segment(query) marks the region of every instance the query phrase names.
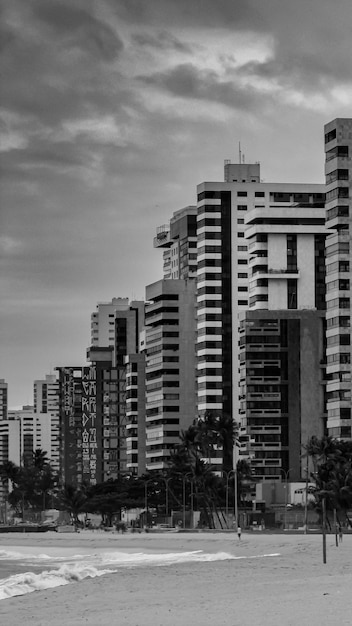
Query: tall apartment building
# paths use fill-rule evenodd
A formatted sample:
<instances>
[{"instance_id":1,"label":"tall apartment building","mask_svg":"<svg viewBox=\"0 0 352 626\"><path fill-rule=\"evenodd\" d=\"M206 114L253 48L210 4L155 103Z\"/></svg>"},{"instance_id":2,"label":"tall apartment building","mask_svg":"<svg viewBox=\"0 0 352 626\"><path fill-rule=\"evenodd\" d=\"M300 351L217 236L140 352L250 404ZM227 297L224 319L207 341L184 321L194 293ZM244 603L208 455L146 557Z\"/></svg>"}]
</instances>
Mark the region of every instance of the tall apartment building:
<instances>
[{"instance_id":1,"label":"tall apartment building","mask_svg":"<svg viewBox=\"0 0 352 626\"><path fill-rule=\"evenodd\" d=\"M305 253L303 240L292 238L292 248L287 247L287 230L292 226L294 235L296 215L302 213L298 219L305 221L304 212L310 221L319 220L317 236L321 235L321 206L324 201L324 186L318 184L264 183L260 181L260 164L233 164L225 161L225 182L204 182L197 187L198 199L197 226L197 357L198 379L198 410L200 414L210 410L221 411L238 419L240 370L239 363L239 313L249 309L250 303L258 308L261 302L269 304L269 293L275 294L275 300L279 299L278 307L287 308L289 288L291 305L295 304L293 300L294 288L299 289L307 301L309 290L306 281L309 277L298 276L296 271L275 274L268 272L260 276L260 271L268 267L268 253L272 266L267 269L280 270L287 269L286 261L288 257L294 257L296 242L303 263ZM275 233L280 246L277 250L266 241L255 241L255 248L248 250L249 244L245 236L247 215L251 210L257 217L258 230L262 219L270 217L270 232ZM321 245L308 225L304 225L301 232L313 243L309 250L309 258L313 257L316 251ZM263 267L258 266L256 282L251 284L253 292L249 293L249 280L254 249L257 253L257 260ZM319 286L323 278L321 264L310 271L319 273ZM275 224L275 214L278 220Z\"/></svg>"},{"instance_id":2,"label":"tall apartment building","mask_svg":"<svg viewBox=\"0 0 352 626\"><path fill-rule=\"evenodd\" d=\"M161 470L167 467L171 451L180 441L181 430L186 430L196 417L195 378L195 281L184 279L175 280L166 279L147 286L146 293L147 302L145 319L146 389L146 469L151 470Z\"/></svg>"},{"instance_id":3,"label":"tall apartment building","mask_svg":"<svg viewBox=\"0 0 352 626\"><path fill-rule=\"evenodd\" d=\"M87 354L90 364L82 367L66 367L58 368L60 378L61 464L62 482L78 485L85 483L94 485L126 472L126 374L125 367L113 366L113 347L102 347L94 346L88 349Z\"/></svg>"},{"instance_id":4,"label":"tall apartment building","mask_svg":"<svg viewBox=\"0 0 352 626\"><path fill-rule=\"evenodd\" d=\"M315 191L299 192L281 192L281 204L258 206L247 214L245 222L249 254L249 312L241 314L240 343L241 378L240 409L241 423L248 436L248 446L254 473L262 480L283 480L289 472L290 479L300 480L302 473L302 459L303 447L311 435L323 436L325 423L325 370L324 366L325 344L325 240L326 236L324 194Z\"/></svg>"},{"instance_id":5,"label":"tall apartment building","mask_svg":"<svg viewBox=\"0 0 352 626\"><path fill-rule=\"evenodd\" d=\"M326 240L326 293L327 309L326 315L327 329L327 427L329 435L340 438L352 438L351 363L352 359L351 336L352 232L352 119L338 118L325 125L325 149L326 161L325 165L326 183L326 225L330 233Z\"/></svg>"},{"instance_id":6,"label":"tall apartment building","mask_svg":"<svg viewBox=\"0 0 352 626\"><path fill-rule=\"evenodd\" d=\"M145 355L141 347L141 352L137 354L129 354L125 357L126 381L126 469L129 474L143 475L146 470L146 433L145 410L146 403L145 390Z\"/></svg>"},{"instance_id":7,"label":"tall apartment building","mask_svg":"<svg viewBox=\"0 0 352 626\"><path fill-rule=\"evenodd\" d=\"M8 401L8 386L4 379L0 379L0 421L3 420L7 419Z\"/></svg>"},{"instance_id":8,"label":"tall apartment building","mask_svg":"<svg viewBox=\"0 0 352 626\"><path fill-rule=\"evenodd\" d=\"M120 436L119 441L124 450L123 455L125 459L121 465L122 449L120 451L120 459L119 468L130 473L142 474L145 470L145 400L144 395L145 361L144 355L140 350L140 335L144 326L144 313L145 303L141 301L131 301L127 298L113 298L111 302L105 303L98 303L96 310L91 316L91 337L92 347L109 346L113 348L112 357L112 366L119 368L119 378L124 381L125 402L120 404L119 422L120 426ZM124 434L122 438L122 429Z\"/></svg>"},{"instance_id":9,"label":"tall apartment building","mask_svg":"<svg viewBox=\"0 0 352 626\"><path fill-rule=\"evenodd\" d=\"M139 335L144 323L144 301L131 301L127 298L113 298L111 302L97 304L96 311L91 314L91 343L92 347L101 347L108 346L113 348L113 365L123 365L123 360L126 354L138 352L139 340Z\"/></svg>"},{"instance_id":10,"label":"tall apartment building","mask_svg":"<svg viewBox=\"0 0 352 626\"><path fill-rule=\"evenodd\" d=\"M97 310L91 315L91 337L92 345L87 351L87 357L90 365L77 367L71 366L56 368L59 372L60 392L61 460L63 482L81 485L83 481L93 485L111 478L117 478L120 473L142 473L145 469L145 411L144 388L144 356L139 349L139 337L144 325L144 302L131 302L126 298L115 298L110 302L97 304ZM135 384L137 377L140 384Z\"/></svg>"},{"instance_id":11,"label":"tall apartment building","mask_svg":"<svg viewBox=\"0 0 352 626\"><path fill-rule=\"evenodd\" d=\"M281 193L281 203L258 205L247 213L245 222L247 226L245 235L248 246L249 260L249 306L250 310L301 309L310 309L325 310L325 240L327 232L325 225L325 210L324 193L315 193L307 191L307 193Z\"/></svg>"},{"instance_id":12,"label":"tall apartment building","mask_svg":"<svg viewBox=\"0 0 352 626\"><path fill-rule=\"evenodd\" d=\"M47 374L43 380L34 380L34 412L37 414L43 414L50 413L51 417L51 463L54 470L59 472L60 466L60 422L59 383L56 374Z\"/></svg>"},{"instance_id":13,"label":"tall apartment building","mask_svg":"<svg viewBox=\"0 0 352 626\"><path fill-rule=\"evenodd\" d=\"M305 474L304 446L311 436L323 437L325 430L325 382L324 378L325 336L325 311L309 309L303 310L250 310L240 314L240 365L241 373L240 410L241 422L248 437L248 447L253 473L259 480L268 481L283 480L300 480Z\"/></svg>"},{"instance_id":14,"label":"tall apartment building","mask_svg":"<svg viewBox=\"0 0 352 626\"><path fill-rule=\"evenodd\" d=\"M56 453L56 433L53 437L52 426L52 417L50 413L43 413L39 414L35 413L33 406L23 406L22 409L8 411L8 422L17 422L19 426L17 442L13 441L11 456L16 458L16 463L22 465L25 459L32 459L32 454L34 450L39 449L45 451L50 462L55 463ZM17 445L17 453L14 452Z\"/></svg>"},{"instance_id":15,"label":"tall apartment building","mask_svg":"<svg viewBox=\"0 0 352 626\"><path fill-rule=\"evenodd\" d=\"M197 207L190 205L174 213L169 224L165 224L157 228L157 233L154 239L154 247L163 249L163 275L164 279L177 279L196 278L197 264L197 224L196 220L197 212Z\"/></svg>"}]
</instances>

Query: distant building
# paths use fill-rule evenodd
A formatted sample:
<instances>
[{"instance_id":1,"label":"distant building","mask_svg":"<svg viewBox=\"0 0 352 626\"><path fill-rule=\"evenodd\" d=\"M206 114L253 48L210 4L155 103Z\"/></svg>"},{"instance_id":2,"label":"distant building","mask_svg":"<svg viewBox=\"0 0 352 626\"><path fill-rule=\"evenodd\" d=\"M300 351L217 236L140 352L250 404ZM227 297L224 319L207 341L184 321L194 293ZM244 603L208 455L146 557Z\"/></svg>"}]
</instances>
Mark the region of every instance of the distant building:
<instances>
[{"instance_id":1,"label":"distant building","mask_svg":"<svg viewBox=\"0 0 352 626\"><path fill-rule=\"evenodd\" d=\"M327 429L330 436L347 439L352 437L351 363L352 359L351 336L352 232L352 118L346 119L338 118L325 125L325 151L326 161L325 165L326 183L326 225L330 233L326 240L326 292L327 309L326 313L327 331Z\"/></svg>"},{"instance_id":2,"label":"distant building","mask_svg":"<svg viewBox=\"0 0 352 626\"><path fill-rule=\"evenodd\" d=\"M4 419L5 420L0 420L0 466L10 462L14 463L19 466L21 463L20 429L20 421ZM9 490L9 485L4 481L0 480L0 521L6 519L6 500Z\"/></svg>"},{"instance_id":3,"label":"distant building","mask_svg":"<svg viewBox=\"0 0 352 626\"><path fill-rule=\"evenodd\" d=\"M146 293L147 302L145 319L146 337L145 341L146 369L146 469L151 470L162 470L167 468L171 452L180 441L181 430L186 430L196 417L195 374L195 280L179 280L166 279L147 286Z\"/></svg>"},{"instance_id":4,"label":"distant building","mask_svg":"<svg viewBox=\"0 0 352 626\"><path fill-rule=\"evenodd\" d=\"M140 353L140 336L144 323L144 302L129 302L127 298L114 298L110 303L98 303L97 310L92 315L92 346L86 351L90 365L77 367L71 366L56 368L59 372L60 388L61 460L63 482L80 485L84 482L93 485L111 478L116 478L122 473L143 473L145 469L145 410L144 387L144 355ZM135 377L139 378L138 388L135 382Z\"/></svg>"},{"instance_id":5,"label":"distant building","mask_svg":"<svg viewBox=\"0 0 352 626\"><path fill-rule=\"evenodd\" d=\"M111 302L97 304L96 311L91 314L91 343L92 347L101 347L108 346L113 348L112 357L112 365L123 365L124 357L130 353L134 354L138 352L139 336L144 324L144 309L145 303L142 301L131 301L127 298L113 298Z\"/></svg>"},{"instance_id":6,"label":"distant building","mask_svg":"<svg viewBox=\"0 0 352 626\"><path fill-rule=\"evenodd\" d=\"M8 402L8 386L4 379L0 379L0 421L2 420L6 420L7 418Z\"/></svg>"},{"instance_id":7,"label":"distant building","mask_svg":"<svg viewBox=\"0 0 352 626\"><path fill-rule=\"evenodd\" d=\"M281 480L299 481L305 474L304 446L311 436L323 437L325 430L325 405L324 354L325 318L324 311L308 310L254 310L240 313L240 419L249 439L248 450L253 473L258 480L269 481Z\"/></svg>"},{"instance_id":8,"label":"distant building","mask_svg":"<svg viewBox=\"0 0 352 626\"><path fill-rule=\"evenodd\" d=\"M47 374L43 380L34 380L34 412L37 414L43 414L50 413L51 417L51 463L54 470L59 472L60 468L60 415L59 392L59 383L56 374Z\"/></svg>"},{"instance_id":9,"label":"distant building","mask_svg":"<svg viewBox=\"0 0 352 626\"><path fill-rule=\"evenodd\" d=\"M181 279L196 278L197 270L197 207L191 205L175 212L170 220L169 224L165 224L157 228L157 234L154 240L154 248L163 248L163 275L164 279Z\"/></svg>"}]
</instances>

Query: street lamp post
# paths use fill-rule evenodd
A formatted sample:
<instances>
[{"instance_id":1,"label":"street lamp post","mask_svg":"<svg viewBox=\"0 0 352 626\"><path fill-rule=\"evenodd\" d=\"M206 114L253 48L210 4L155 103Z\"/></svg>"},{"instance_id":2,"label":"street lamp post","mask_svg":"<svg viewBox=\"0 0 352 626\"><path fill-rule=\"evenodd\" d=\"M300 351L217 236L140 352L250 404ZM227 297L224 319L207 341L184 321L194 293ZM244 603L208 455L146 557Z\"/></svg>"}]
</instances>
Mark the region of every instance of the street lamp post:
<instances>
[{"instance_id":1,"label":"street lamp post","mask_svg":"<svg viewBox=\"0 0 352 626\"><path fill-rule=\"evenodd\" d=\"M157 478L160 478L164 481L165 485L165 509L166 517L168 520L169 502L169 490L168 485L171 480L172 480L172 476L165 478L165 477L161 475Z\"/></svg>"},{"instance_id":2,"label":"street lamp post","mask_svg":"<svg viewBox=\"0 0 352 626\"><path fill-rule=\"evenodd\" d=\"M284 474L285 480L285 500L284 519L284 530L286 530L287 508L288 502L288 477L291 471L293 471L293 468L289 468L286 472L283 468L279 468L282 473Z\"/></svg>"},{"instance_id":3,"label":"street lamp post","mask_svg":"<svg viewBox=\"0 0 352 626\"><path fill-rule=\"evenodd\" d=\"M193 475L191 474L186 474L185 477L186 478L189 480L191 487L190 500L190 504L191 522L192 528L194 527L193 512L193 488Z\"/></svg>"},{"instance_id":4,"label":"street lamp post","mask_svg":"<svg viewBox=\"0 0 352 626\"><path fill-rule=\"evenodd\" d=\"M235 527L236 533L238 528L238 495L237 472L237 455L238 439L237 434L234 438L233 447L233 463L234 483L234 515Z\"/></svg>"},{"instance_id":5,"label":"street lamp post","mask_svg":"<svg viewBox=\"0 0 352 626\"><path fill-rule=\"evenodd\" d=\"M226 474L226 503L225 507L226 515L226 521L228 521L229 505L229 480L232 474L233 475L235 476L236 480L235 482L237 482L237 478L236 473L238 472L234 469L233 469L228 472L227 472L223 470L223 474ZM237 503L237 490L235 485L235 500ZM235 518L237 521L236 512L235 514ZM235 507L235 512L236 510L236 505Z\"/></svg>"},{"instance_id":6,"label":"street lamp post","mask_svg":"<svg viewBox=\"0 0 352 626\"><path fill-rule=\"evenodd\" d=\"M148 485L150 482L154 482L154 479L146 479L148 480L144 481L145 493L145 507L146 519L146 523L145 525L147 528L148 524Z\"/></svg>"}]
</instances>

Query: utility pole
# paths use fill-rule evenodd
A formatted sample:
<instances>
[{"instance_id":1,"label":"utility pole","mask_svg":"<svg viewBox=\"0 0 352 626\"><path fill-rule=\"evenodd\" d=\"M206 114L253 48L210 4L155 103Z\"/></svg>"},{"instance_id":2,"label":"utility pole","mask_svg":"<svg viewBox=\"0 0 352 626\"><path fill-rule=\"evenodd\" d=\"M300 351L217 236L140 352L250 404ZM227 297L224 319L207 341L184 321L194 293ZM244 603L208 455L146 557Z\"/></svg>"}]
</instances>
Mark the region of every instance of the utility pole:
<instances>
[{"instance_id":1,"label":"utility pole","mask_svg":"<svg viewBox=\"0 0 352 626\"><path fill-rule=\"evenodd\" d=\"M323 563L326 564L326 499L325 494L322 499L322 528L323 548Z\"/></svg>"},{"instance_id":2,"label":"utility pole","mask_svg":"<svg viewBox=\"0 0 352 626\"><path fill-rule=\"evenodd\" d=\"M233 462L234 484L234 512L235 530L237 533L238 523L238 495L237 472L237 436L236 434L234 438L233 453Z\"/></svg>"},{"instance_id":3,"label":"utility pole","mask_svg":"<svg viewBox=\"0 0 352 626\"><path fill-rule=\"evenodd\" d=\"M309 464L309 460L308 451L306 454L306 478L305 495L305 499L304 520L304 534L307 534L308 524L308 478Z\"/></svg>"}]
</instances>

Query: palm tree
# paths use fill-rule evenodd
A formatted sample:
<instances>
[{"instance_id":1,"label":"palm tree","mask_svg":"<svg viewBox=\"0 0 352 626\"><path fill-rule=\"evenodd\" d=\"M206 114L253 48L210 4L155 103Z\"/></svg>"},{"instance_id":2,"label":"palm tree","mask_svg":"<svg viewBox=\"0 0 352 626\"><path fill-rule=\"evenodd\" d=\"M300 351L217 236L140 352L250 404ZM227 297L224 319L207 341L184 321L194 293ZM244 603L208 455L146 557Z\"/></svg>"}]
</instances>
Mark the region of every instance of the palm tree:
<instances>
[{"instance_id":1,"label":"palm tree","mask_svg":"<svg viewBox=\"0 0 352 626\"><path fill-rule=\"evenodd\" d=\"M79 524L78 515L81 511L82 512L84 505L87 500L87 496L84 489L80 489L70 484L65 484L63 488L58 492L57 497L58 504L60 509L69 512L71 516L74 523Z\"/></svg>"},{"instance_id":2,"label":"palm tree","mask_svg":"<svg viewBox=\"0 0 352 626\"><path fill-rule=\"evenodd\" d=\"M352 506L352 442L334 439L331 437L324 437L320 440L313 436L309 441L307 447L307 452L313 459L314 470L312 477L316 484L314 493L318 510L321 510L323 498L325 500L328 510L336 510L337 514L341 513L346 517L348 524L352 526L350 519L348 517L348 511Z\"/></svg>"},{"instance_id":3,"label":"palm tree","mask_svg":"<svg viewBox=\"0 0 352 626\"><path fill-rule=\"evenodd\" d=\"M40 471L43 471L45 467L49 464L49 460L47 454L47 452L39 448L35 450L34 449L32 456L32 463L35 468Z\"/></svg>"}]
</instances>

